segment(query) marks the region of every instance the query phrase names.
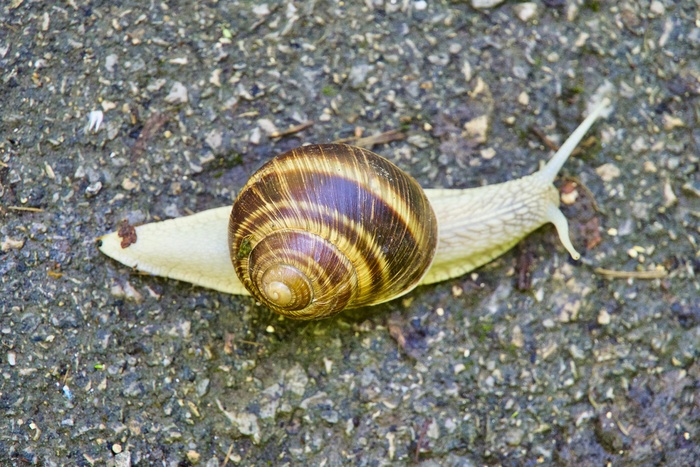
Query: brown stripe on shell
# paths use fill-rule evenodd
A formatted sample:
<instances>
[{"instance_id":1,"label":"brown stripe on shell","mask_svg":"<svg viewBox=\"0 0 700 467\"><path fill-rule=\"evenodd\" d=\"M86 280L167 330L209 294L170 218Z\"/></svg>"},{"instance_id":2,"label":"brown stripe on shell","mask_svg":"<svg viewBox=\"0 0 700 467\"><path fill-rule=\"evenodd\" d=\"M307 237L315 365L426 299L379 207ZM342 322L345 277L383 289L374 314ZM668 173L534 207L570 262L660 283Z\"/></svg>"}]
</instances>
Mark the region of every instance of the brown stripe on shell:
<instances>
[{"instance_id":1,"label":"brown stripe on shell","mask_svg":"<svg viewBox=\"0 0 700 467\"><path fill-rule=\"evenodd\" d=\"M277 198L268 198L269 203L247 218L240 227L242 232L250 231L259 233L274 230L273 226L277 228L304 229L315 232L337 244L349 257L353 258L358 270L368 272L361 276L358 285L361 291L360 296L364 297L375 296L391 279L405 270L405 266L386 260L387 252L395 248L393 245L383 245L377 244L374 231L366 229L361 222L357 222L317 203L292 201L278 196ZM390 211L390 207L382 206L384 202L373 194L370 195L375 198L365 203L379 210ZM407 237L411 234L403 232L399 235L383 235L389 238L403 238L402 245L412 245L417 240ZM287 191L290 193L295 183L288 183ZM391 216L392 212L373 214L380 217L384 215ZM252 204L261 203L259 196ZM384 225L379 223L379 233ZM291 196L297 200L303 196ZM253 244L257 241L252 239Z\"/></svg>"},{"instance_id":2,"label":"brown stripe on shell","mask_svg":"<svg viewBox=\"0 0 700 467\"><path fill-rule=\"evenodd\" d=\"M268 235L254 247L250 255L250 264L243 265L250 273L247 285L257 291L256 296L273 310L290 317L303 319L320 318L331 315L345 308L352 298L355 287L353 266L337 248L317 235L302 231L285 229L277 231ZM282 272L273 280L286 281L282 274L292 279L286 282L295 299L285 304L266 294L267 286L264 281L271 270ZM299 280L294 271L303 271L306 276L306 280ZM307 303L302 302L308 298Z\"/></svg>"},{"instance_id":3,"label":"brown stripe on shell","mask_svg":"<svg viewBox=\"0 0 700 467\"><path fill-rule=\"evenodd\" d=\"M305 202L292 205L287 202L275 202L273 210L262 208L254 215L254 219L247 219L251 223L241 226L241 232L251 232L250 242L254 244L261 239L263 234L280 228L295 229L300 229L314 232L336 244L338 248L354 259L357 268L369 271L370 275L375 278L382 277L384 271L388 269L387 262L382 252L382 248L373 241L371 233L360 224L321 205ZM360 289L374 291L381 289L381 280L360 282ZM279 219L286 219L286 222L280 222Z\"/></svg>"},{"instance_id":4,"label":"brown stripe on shell","mask_svg":"<svg viewBox=\"0 0 700 467\"><path fill-rule=\"evenodd\" d=\"M407 189L406 182L419 188L418 183L389 161L367 150L345 145L330 144L328 145L312 145L295 149L273 160L275 174L286 177L296 177L302 189L308 188L311 182L328 178L327 183L332 185L334 180L346 179L359 183L367 193L377 196L384 196L395 203L395 213L400 214L404 223L408 225L415 225L410 207L404 197L412 192ZM416 192L420 198L425 199L421 189ZM361 183L355 175L362 177L365 183ZM408 202L417 200L413 197Z\"/></svg>"},{"instance_id":5,"label":"brown stripe on shell","mask_svg":"<svg viewBox=\"0 0 700 467\"><path fill-rule=\"evenodd\" d=\"M242 232L260 232L276 228L306 229L316 232L332 241L337 240L345 245L342 249L355 260L358 269L369 270L369 276L365 275L359 285L363 296L376 293L388 279L384 277L388 262L381 256L381 247L373 244L361 222L354 222L346 216L327 208L323 209L307 191L309 186L314 186L314 182L323 181L322 185L316 187L319 191L331 189L336 192L345 190L347 194L357 188L357 183L334 172L312 170L308 168L292 167L285 170L277 168L260 173L249 196L241 196L241 210L254 213L242 216L239 227ZM376 198L366 202L369 206L383 201L372 194ZM270 188L279 186L283 188L276 190ZM257 206L263 206L256 212ZM354 206L354 211L358 211L358 207ZM360 260L365 264L357 264Z\"/></svg>"}]
</instances>

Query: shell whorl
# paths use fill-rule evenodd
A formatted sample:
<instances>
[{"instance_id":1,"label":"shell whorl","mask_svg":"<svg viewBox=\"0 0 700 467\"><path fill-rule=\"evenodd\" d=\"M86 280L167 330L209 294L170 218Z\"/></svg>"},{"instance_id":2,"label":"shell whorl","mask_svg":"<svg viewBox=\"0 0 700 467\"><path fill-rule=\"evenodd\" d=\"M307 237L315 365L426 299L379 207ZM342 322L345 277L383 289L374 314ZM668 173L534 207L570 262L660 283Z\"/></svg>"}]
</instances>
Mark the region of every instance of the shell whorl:
<instances>
[{"instance_id":1,"label":"shell whorl","mask_svg":"<svg viewBox=\"0 0 700 467\"><path fill-rule=\"evenodd\" d=\"M437 223L432 207L417 182L389 161L367 150L344 145L331 144L303 146L278 156L267 163L252 176L234 203L229 224L229 248L236 273L243 284L256 298L275 311L294 318L315 319L332 315L345 309L380 303L402 295L417 285L431 264L437 242Z\"/></svg>"}]
</instances>

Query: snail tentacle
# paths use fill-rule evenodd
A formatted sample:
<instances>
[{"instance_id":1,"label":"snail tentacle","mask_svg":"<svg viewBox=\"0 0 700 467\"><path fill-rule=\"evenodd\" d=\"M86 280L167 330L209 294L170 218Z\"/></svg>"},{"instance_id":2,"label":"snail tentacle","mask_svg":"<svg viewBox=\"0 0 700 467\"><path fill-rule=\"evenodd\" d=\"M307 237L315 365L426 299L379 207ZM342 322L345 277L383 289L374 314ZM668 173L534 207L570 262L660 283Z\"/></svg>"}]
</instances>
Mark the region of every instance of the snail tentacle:
<instances>
[{"instance_id":1,"label":"snail tentacle","mask_svg":"<svg viewBox=\"0 0 700 467\"><path fill-rule=\"evenodd\" d=\"M541 170L536 173L544 180L552 183L563 166L595 121L611 106L611 102L609 98L603 98L594 109L564 142L560 147L555 154Z\"/></svg>"},{"instance_id":2,"label":"snail tentacle","mask_svg":"<svg viewBox=\"0 0 700 467\"><path fill-rule=\"evenodd\" d=\"M572 243L570 238L569 231L568 221L564 215L556 205L551 204L547 206L547 208L545 215L546 220L554 225L557 231L560 240L562 244L574 260L579 260L581 256L579 252L575 248Z\"/></svg>"}]
</instances>

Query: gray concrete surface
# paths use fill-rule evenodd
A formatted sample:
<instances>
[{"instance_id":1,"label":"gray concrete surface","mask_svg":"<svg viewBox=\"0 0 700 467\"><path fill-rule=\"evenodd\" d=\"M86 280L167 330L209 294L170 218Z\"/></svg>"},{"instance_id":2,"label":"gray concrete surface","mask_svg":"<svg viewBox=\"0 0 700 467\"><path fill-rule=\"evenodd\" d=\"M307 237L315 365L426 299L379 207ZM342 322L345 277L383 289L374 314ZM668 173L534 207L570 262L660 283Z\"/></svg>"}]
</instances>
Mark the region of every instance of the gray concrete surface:
<instances>
[{"instance_id":1,"label":"gray concrete surface","mask_svg":"<svg viewBox=\"0 0 700 467\"><path fill-rule=\"evenodd\" d=\"M699 456L700 246L700 159L700 15L697 2L650 1L609 2L544 0L530 4L505 2L489 10L476 10L467 2L398 1L266 3L226 1L105 2L8 0L0 6L0 409L0 457L3 465L477 465L682 465ZM606 89L615 98L615 113L594 127L583 151L564 168L565 211L584 259L572 264L549 226L533 234L516 249L466 277L415 290L404 299L316 323L283 321L252 301L135 273L98 254L94 239L126 218L135 224L229 204L250 173L272 155L298 145L401 130L408 138L373 147L408 171L425 186L464 187L498 182L530 173L552 153L532 128L557 143L576 127L593 95ZM464 124L485 115L490 123L484 140L464 132ZM312 127L279 139L269 133L309 121ZM87 128L89 113L99 109L105 116L99 132ZM628 278L612 280L595 268L626 272ZM653 279L629 278L629 272L651 274Z\"/></svg>"}]
</instances>

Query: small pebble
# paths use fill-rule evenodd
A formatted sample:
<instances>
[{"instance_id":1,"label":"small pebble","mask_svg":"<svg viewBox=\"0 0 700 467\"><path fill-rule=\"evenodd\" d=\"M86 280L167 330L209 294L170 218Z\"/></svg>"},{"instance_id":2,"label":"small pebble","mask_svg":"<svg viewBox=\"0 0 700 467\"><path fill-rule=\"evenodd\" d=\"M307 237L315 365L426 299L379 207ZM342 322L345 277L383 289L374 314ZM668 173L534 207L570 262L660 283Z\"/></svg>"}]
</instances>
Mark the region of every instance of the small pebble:
<instances>
[{"instance_id":1,"label":"small pebble","mask_svg":"<svg viewBox=\"0 0 700 467\"><path fill-rule=\"evenodd\" d=\"M134 301L135 302L139 303L143 300L143 296L132 286L127 282L122 286L118 284L113 285L110 289L111 294L116 297L123 297Z\"/></svg>"},{"instance_id":2,"label":"small pebble","mask_svg":"<svg viewBox=\"0 0 700 467\"><path fill-rule=\"evenodd\" d=\"M523 2L525 3L516 4L513 8L516 14L521 21L526 22L534 18L537 12L537 4L533 2Z\"/></svg>"},{"instance_id":3,"label":"small pebble","mask_svg":"<svg viewBox=\"0 0 700 467\"><path fill-rule=\"evenodd\" d=\"M174 218L181 217L181 214L178 207L175 203L171 203L166 206L164 210L164 214L168 217L170 218Z\"/></svg>"},{"instance_id":4,"label":"small pebble","mask_svg":"<svg viewBox=\"0 0 700 467\"><path fill-rule=\"evenodd\" d=\"M573 190L573 191L566 193L562 193L561 198L561 202L566 205L573 205L576 201L579 195L578 191L577 190Z\"/></svg>"},{"instance_id":5,"label":"small pebble","mask_svg":"<svg viewBox=\"0 0 700 467\"><path fill-rule=\"evenodd\" d=\"M488 119L487 115L483 115L473 119L469 121L464 124L464 128L469 136L472 138L473 142L478 143L484 143L487 139L488 123Z\"/></svg>"},{"instance_id":6,"label":"small pebble","mask_svg":"<svg viewBox=\"0 0 700 467\"><path fill-rule=\"evenodd\" d=\"M275 124L271 120L267 119L260 119L257 123L258 127L268 136L279 133L279 131Z\"/></svg>"},{"instance_id":7,"label":"small pebble","mask_svg":"<svg viewBox=\"0 0 700 467\"><path fill-rule=\"evenodd\" d=\"M102 100L101 106L104 112L115 109L117 106L117 104L111 101L104 100L103 102Z\"/></svg>"},{"instance_id":8,"label":"small pebble","mask_svg":"<svg viewBox=\"0 0 700 467\"><path fill-rule=\"evenodd\" d=\"M700 198L700 181L692 181L694 182L689 182L685 183L682 187L683 192L687 194L690 194L696 197Z\"/></svg>"},{"instance_id":9,"label":"small pebble","mask_svg":"<svg viewBox=\"0 0 700 467\"><path fill-rule=\"evenodd\" d=\"M519 104L526 106L529 104L529 95L525 92L524 91L519 94L518 99Z\"/></svg>"},{"instance_id":10,"label":"small pebble","mask_svg":"<svg viewBox=\"0 0 700 467\"><path fill-rule=\"evenodd\" d=\"M472 78L473 74L471 64L467 61L465 60L462 66L461 70L466 82L469 82Z\"/></svg>"},{"instance_id":11,"label":"small pebble","mask_svg":"<svg viewBox=\"0 0 700 467\"><path fill-rule=\"evenodd\" d=\"M659 16L664 14L665 12L665 7L663 3L660 1L656 0L651 3L650 7L650 11L656 15Z\"/></svg>"},{"instance_id":12,"label":"small pebble","mask_svg":"<svg viewBox=\"0 0 700 467\"><path fill-rule=\"evenodd\" d=\"M330 374L332 370L333 364L333 360L329 359L324 357L323 361L324 363L324 367L327 374Z\"/></svg>"},{"instance_id":13,"label":"small pebble","mask_svg":"<svg viewBox=\"0 0 700 467\"><path fill-rule=\"evenodd\" d=\"M599 313L597 320L598 324L602 325L606 325L610 324L611 318L609 313L605 309L601 309Z\"/></svg>"},{"instance_id":14,"label":"small pebble","mask_svg":"<svg viewBox=\"0 0 700 467\"><path fill-rule=\"evenodd\" d=\"M523 430L518 428L514 428L509 430L505 433L505 440L508 445L513 446L519 446L521 443L525 434Z\"/></svg>"},{"instance_id":15,"label":"small pebble","mask_svg":"<svg viewBox=\"0 0 700 467\"><path fill-rule=\"evenodd\" d=\"M166 96L165 101L172 104L179 104L188 102L188 93L187 89L183 84L179 82L175 82L172 86L168 95Z\"/></svg>"},{"instance_id":16,"label":"small pebble","mask_svg":"<svg viewBox=\"0 0 700 467\"><path fill-rule=\"evenodd\" d=\"M303 368L297 363L284 373L285 389L299 396L303 395L306 387L309 382L308 376Z\"/></svg>"},{"instance_id":17,"label":"small pebble","mask_svg":"<svg viewBox=\"0 0 700 467\"><path fill-rule=\"evenodd\" d=\"M482 150L480 152L481 157L486 160L490 160L494 158L496 156L496 152L494 148L490 147Z\"/></svg>"},{"instance_id":18,"label":"small pebble","mask_svg":"<svg viewBox=\"0 0 700 467\"><path fill-rule=\"evenodd\" d=\"M664 129L668 131L672 130L676 128L680 128L685 127L685 124L681 118L672 116L668 114L664 114L662 118Z\"/></svg>"},{"instance_id":19,"label":"small pebble","mask_svg":"<svg viewBox=\"0 0 700 467\"><path fill-rule=\"evenodd\" d=\"M324 108L321 114L318 118L319 121L326 122L330 121L332 117L331 114L332 114L332 110L328 108Z\"/></svg>"},{"instance_id":20,"label":"small pebble","mask_svg":"<svg viewBox=\"0 0 700 467\"><path fill-rule=\"evenodd\" d=\"M364 84L365 81L370 70L370 66L366 63L362 63L353 66L350 71L349 76L350 83L354 87L359 87Z\"/></svg>"},{"instance_id":21,"label":"small pebble","mask_svg":"<svg viewBox=\"0 0 700 467\"><path fill-rule=\"evenodd\" d=\"M674 192L669 180L664 183L663 189L664 201L664 207L669 207L673 205L678 202L678 199Z\"/></svg>"},{"instance_id":22,"label":"small pebble","mask_svg":"<svg viewBox=\"0 0 700 467\"><path fill-rule=\"evenodd\" d=\"M542 302L545 293L543 288L540 288L535 292L534 297L537 302Z\"/></svg>"},{"instance_id":23,"label":"small pebble","mask_svg":"<svg viewBox=\"0 0 700 467\"><path fill-rule=\"evenodd\" d=\"M432 422L428 427L428 429L426 433L428 437L434 440L439 439L440 435L439 425L434 418Z\"/></svg>"},{"instance_id":24,"label":"small pebble","mask_svg":"<svg viewBox=\"0 0 700 467\"><path fill-rule=\"evenodd\" d=\"M569 351L572 357L577 360L583 360L586 356L584 352L577 346L572 344L569 349Z\"/></svg>"},{"instance_id":25,"label":"small pebble","mask_svg":"<svg viewBox=\"0 0 700 467\"><path fill-rule=\"evenodd\" d=\"M45 162L44 166L45 172L48 178L52 180L54 180L56 177L52 167L51 166L48 162Z\"/></svg>"},{"instance_id":26,"label":"small pebble","mask_svg":"<svg viewBox=\"0 0 700 467\"><path fill-rule=\"evenodd\" d=\"M678 169L681 163L681 159L678 157L673 156L675 157L670 157L667 161L666 165L669 170L674 171Z\"/></svg>"},{"instance_id":27,"label":"small pebble","mask_svg":"<svg viewBox=\"0 0 700 467\"><path fill-rule=\"evenodd\" d=\"M160 90L167 83L167 79L161 78L153 81L149 83L146 87L147 90L151 92L155 92Z\"/></svg>"},{"instance_id":28,"label":"small pebble","mask_svg":"<svg viewBox=\"0 0 700 467\"><path fill-rule=\"evenodd\" d=\"M209 386L210 380L207 378L205 378L199 381L198 381L195 388L196 392L199 397L202 397L207 394Z\"/></svg>"},{"instance_id":29,"label":"small pebble","mask_svg":"<svg viewBox=\"0 0 700 467\"><path fill-rule=\"evenodd\" d=\"M265 3L264 3L257 5L253 6L252 11L256 16L261 17L269 16L270 12L269 6Z\"/></svg>"},{"instance_id":30,"label":"small pebble","mask_svg":"<svg viewBox=\"0 0 700 467\"><path fill-rule=\"evenodd\" d=\"M220 79L222 71L221 69L216 69L212 71L209 81L212 84L217 87L221 87L221 83Z\"/></svg>"},{"instance_id":31,"label":"small pebble","mask_svg":"<svg viewBox=\"0 0 700 467\"><path fill-rule=\"evenodd\" d=\"M471 3L472 7L476 9L485 9L492 8L504 2L504 0L472 0Z\"/></svg>"},{"instance_id":32,"label":"small pebble","mask_svg":"<svg viewBox=\"0 0 700 467\"><path fill-rule=\"evenodd\" d=\"M199 462L200 458L200 454L193 450L189 450L186 455L189 462L193 464L195 464Z\"/></svg>"},{"instance_id":33,"label":"small pebble","mask_svg":"<svg viewBox=\"0 0 700 467\"><path fill-rule=\"evenodd\" d=\"M634 152L639 153L647 151L649 148L648 144L646 142L642 136L640 136L632 143L631 148Z\"/></svg>"},{"instance_id":34,"label":"small pebble","mask_svg":"<svg viewBox=\"0 0 700 467\"><path fill-rule=\"evenodd\" d=\"M417 135L412 135L407 138L407 142L412 145L421 149L427 148L430 144L430 142L424 135L416 134Z\"/></svg>"},{"instance_id":35,"label":"small pebble","mask_svg":"<svg viewBox=\"0 0 700 467\"><path fill-rule=\"evenodd\" d=\"M519 325L515 325L512 331L511 341L512 345L518 348L524 348L524 335L520 326Z\"/></svg>"},{"instance_id":36,"label":"small pebble","mask_svg":"<svg viewBox=\"0 0 700 467\"><path fill-rule=\"evenodd\" d=\"M106 57L105 62L105 67L107 71L111 73L114 72L116 64L118 63L118 56L115 54L111 54Z\"/></svg>"},{"instance_id":37,"label":"small pebble","mask_svg":"<svg viewBox=\"0 0 700 467\"><path fill-rule=\"evenodd\" d=\"M590 36L588 33L582 32L581 32L575 41L574 44L575 47L578 48L582 47L586 43Z\"/></svg>"},{"instance_id":38,"label":"small pebble","mask_svg":"<svg viewBox=\"0 0 700 467\"><path fill-rule=\"evenodd\" d=\"M5 252L14 249L19 250L24 246L25 242L23 239L17 240L13 239L7 236L0 245L0 249Z\"/></svg>"},{"instance_id":39,"label":"small pebble","mask_svg":"<svg viewBox=\"0 0 700 467\"><path fill-rule=\"evenodd\" d=\"M248 412L236 413L228 412L224 412L234 426L239 430L241 434L252 437L254 443L258 443L260 441L261 435L257 416Z\"/></svg>"},{"instance_id":40,"label":"small pebble","mask_svg":"<svg viewBox=\"0 0 700 467\"><path fill-rule=\"evenodd\" d=\"M211 149L216 150L220 148L222 144L223 139L222 132L218 129L215 128L208 133L205 138L205 142Z\"/></svg>"},{"instance_id":41,"label":"small pebble","mask_svg":"<svg viewBox=\"0 0 700 467\"><path fill-rule=\"evenodd\" d=\"M254 127L256 128L253 128L250 134L248 139L250 143L256 145L260 144L260 142L262 138L262 132L260 128L258 127Z\"/></svg>"},{"instance_id":42,"label":"small pebble","mask_svg":"<svg viewBox=\"0 0 700 467\"><path fill-rule=\"evenodd\" d=\"M131 191L137 188L138 184L133 181L129 178L127 177L122 181L121 186L123 189L127 191Z\"/></svg>"},{"instance_id":43,"label":"small pebble","mask_svg":"<svg viewBox=\"0 0 700 467\"><path fill-rule=\"evenodd\" d=\"M326 410L321 412L320 417L325 421L331 424L333 424L337 423L339 419L339 415L337 411L335 410Z\"/></svg>"},{"instance_id":44,"label":"small pebble","mask_svg":"<svg viewBox=\"0 0 700 467\"><path fill-rule=\"evenodd\" d=\"M99 180L95 182L90 184L85 190L85 195L90 198L95 196L100 192L102 188L102 184Z\"/></svg>"},{"instance_id":45,"label":"small pebble","mask_svg":"<svg viewBox=\"0 0 700 467\"><path fill-rule=\"evenodd\" d=\"M609 182L616 178L620 176L621 172L619 168L615 165L611 163L607 163L602 165L595 169L596 173L600 176L603 181Z\"/></svg>"}]
</instances>

